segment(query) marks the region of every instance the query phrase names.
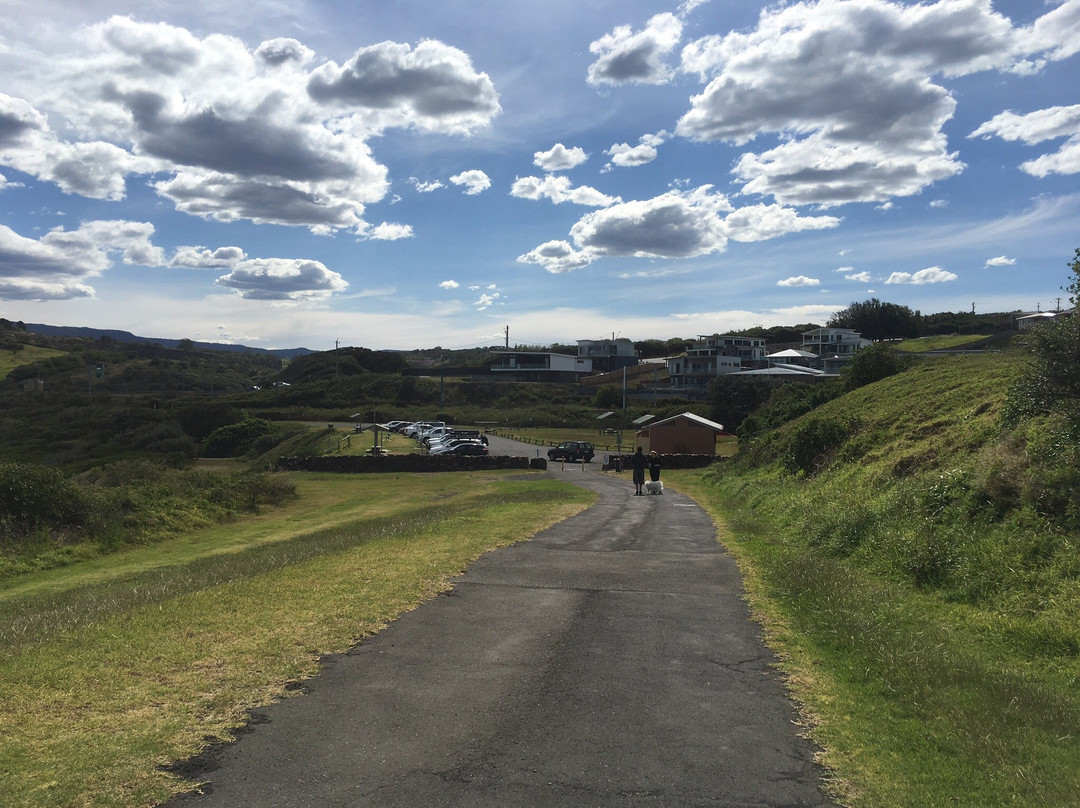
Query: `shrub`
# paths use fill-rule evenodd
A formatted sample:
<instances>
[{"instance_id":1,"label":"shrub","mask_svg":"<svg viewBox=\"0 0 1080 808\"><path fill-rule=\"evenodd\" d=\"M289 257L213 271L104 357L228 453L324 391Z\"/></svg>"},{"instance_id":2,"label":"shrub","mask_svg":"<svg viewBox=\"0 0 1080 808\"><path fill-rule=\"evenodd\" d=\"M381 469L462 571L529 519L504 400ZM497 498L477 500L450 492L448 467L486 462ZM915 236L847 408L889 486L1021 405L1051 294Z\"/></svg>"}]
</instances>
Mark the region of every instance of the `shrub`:
<instances>
[{"instance_id":1,"label":"shrub","mask_svg":"<svg viewBox=\"0 0 1080 808\"><path fill-rule=\"evenodd\" d=\"M272 428L270 422L264 419L249 418L239 423L221 427L213 431L203 443L202 448L202 455L208 457L230 457L244 454L251 450L257 440L265 435L269 434Z\"/></svg>"},{"instance_id":2,"label":"shrub","mask_svg":"<svg viewBox=\"0 0 1080 808\"><path fill-rule=\"evenodd\" d=\"M907 367L909 360L899 355L886 343L878 343L855 353L842 375L842 379L845 390L850 391L899 373Z\"/></svg>"},{"instance_id":3,"label":"shrub","mask_svg":"<svg viewBox=\"0 0 1080 808\"><path fill-rule=\"evenodd\" d=\"M0 540L17 542L43 529L73 529L83 527L90 519L94 505L93 500L86 490L62 475L58 470L43 466L19 463L0 464Z\"/></svg>"},{"instance_id":4,"label":"shrub","mask_svg":"<svg viewBox=\"0 0 1080 808\"><path fill-rule=\"evenodd\" d=\"M839 449L847 437L855 431L858 422L852 417L847 416L833 417L815 417L811 416L804 419L792 429L787 438L785 451L782 460L785 470L792 474L802 473L808 475L816 474L822 470Z\"/></svg>"}]
</instances>

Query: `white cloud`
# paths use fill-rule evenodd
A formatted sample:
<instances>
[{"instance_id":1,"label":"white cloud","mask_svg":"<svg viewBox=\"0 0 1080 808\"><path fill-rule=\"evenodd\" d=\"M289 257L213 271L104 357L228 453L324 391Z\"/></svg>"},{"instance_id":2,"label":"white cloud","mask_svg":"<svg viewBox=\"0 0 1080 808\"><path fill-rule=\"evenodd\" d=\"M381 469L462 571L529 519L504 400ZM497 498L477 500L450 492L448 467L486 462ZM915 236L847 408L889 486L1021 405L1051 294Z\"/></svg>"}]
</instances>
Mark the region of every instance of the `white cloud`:
<instances>
[{"instance_id":1,"label":"white cloud","mask_svg":"<svg viewBox=\"0 0 1080 808\"><path fill-rule=\"evenodd\" d=\"M292 301L321 300L346 289L349 284L337 273L330 270L318 260L267 258L247 260L237 263L229 273L218 278L216 283L236 290L240 297L251 300Z\"/></svg>"},{"instance_id":2,"label":"white cloud","mask_svg":"<svg viewBox=\"0 0 1080 808\"><path fill-rule=\"evenodd\" d=\"M456 185L465 186L464 195L477 195L488 189L491 185L490 179L485 172L478 170L469 170L450 177L450 182Z\"/></svg>"},{"instance_id":3,"label":"white cloud","mask_svg":"<svg viewBox=\"0 0 1080 808\"><path fill-rule=\"evenodd\" d=\"M921 285L947 282L957 280L958 276L939 267L931 267L914 273L902 272L893 272L885 282L887 284L904 284Z\"/></svg>"},{"instance_id":4,"label":"white cloud","mask_svg":"<svg viewBox=\"0 0 1080 808\"><path fill-rule=\"evenodd\" d=\"M854 272L844 275L845 279L858 282L867 283L872 282L871 274L865 270L861 272Z\"/></svg>"},{"instance_id":5,"label":"white cloud","mask_svg":"<svg viewBox=\"0 0 1080 808\"><path fill-rule=\"evenodd\" d=\"M579 268L602 256L654 258L690 258L723 251L729 239L746 242L764 240L803 230L835 227L840 220L831 216L801 217L793 210L776 205L757 205L735 210L725 195L715 193L709 184L691 191L672 191L650 199L616 203L582 217L571 229L570 234L575 247L564 241L552 241L518 258L520 262L541 264L550 271L559 272ZM517 195L524 195L532 186L515 184Z\"/></svg>"},{"instance_id":6,"label":"white cloud","mask_svg":"<svg viewBox=\"0 0 1080 808\"><path fill-rule=\"evenodd\" d=\"M393 241L414 237L414 232L412 226L406 224L384 222L378 225L363 227L359 233L364 238L375 240Z\"/></svg>"},{"instance_id":7,"label":"white cloud","mask_svg":"<svg viewBox=\"0 0 1080 808\"><path fill-rule=\"evenodd\" d=\"M593 255L664 258L684 258L698 256L724 250L727 242L727 228L721 214L731 212L731 205L725 196L713 193L709 185L690 192L672 191L648 200L624 202L586 215L573 226L570 234L577 246Z\"/></svg>"},{"instance_id":8,"label":"white cloud","mask_svg":"<svg viewBox=\"0 0 1080 808\"><path fill-rule=\"evenodd\" d=\"M496 292L491 294L482 294L475 302L476 310L481 311L488 309L496 303L501 297L500 293Z\"/></svg>"},{"instance_id":9,"label":"white cloud","mask_svg":"<svg viewBox=\"0 0 1080 808\"><path fill-rule=\"evenodd\" d=\"M234 266L247 258L246 254L240 247L232 246L216 248L212 250L199 246L182 246L177 248L168 265L172 267L180 267L200 269L217 269Z\"/></svg>"},{"instance_id":10,"label":"white cloud","mask_svg":"<svg viewBox=\"0 0 1080 808\"><path fill-rule=\"evenodd\" d=\"M673 76L673 69L663 60L677 45L682 35L682 22L672 13L662 13L651 18L642 31L635 32L628 26L620 26L589 45L590 52L597 55L597 60L588 68L588 80L590 84L662 84Z\"/></svg>"},{"instance_id":11,"label":"white cloud","mask_svg":"<svg viewBox=\"0 0 1080 808\"><path fill-rule=\"evenodd\" d=\"M985 263L985 267L992 267L1011 266L1015 264L1017 260L1003 255L988 259Z\"/></svg>"},{"instance_id":12,"label":"white cloud","mask_svg":"<svg viewBox=\"0 0 1080 808\"><path fill-rule=\"evenodd\" d=\"M450 290L459 288L460 284L456 281L452 280L447 280L439 284L439 288Z\"/></svg>"},{"instance_id":13,"label":"white cloud","mask_svg":"<svg viewBox=\"0 0 1080 808\"><path fill-rule=\"evenodd\" d=\"M22 237L5 225L0 225L0 299L15 300L54 300L93 296L94 290L86 281L100 275L112 266L116 256L125 264L157 267L165 264L164 252L150 242L155 228L149 223L125 221L90 221L71 231L56 227L38 240Z\"/></svg>"},{"instance_id":14,"label":"white cloud","mask_svg":"<svg viewBox=\"0 0 1080 808\"><path fill-rule=\"evenodd\" d=\"M820 279L812 278L802 275L798 276L794 276L778 281L776 285L782 287L811 287L820 286Z\"/></svg>"},{"instance_id":15,"label":"white cloud","mask_svg":"<svg viewBox=\"0 0 1080 808\"><path fill-rule=\"evenodd\" d=\"M969 137L989 137L995 135L1007 141L1020 141L1032 145L1063 137L1068 138L1058 151L1047 154L1021 164L1022 170L1041 179L1051 173L1064 174L1080 173L1080 105L1053 107L1022 115L1009 111L1002 112L983 124L971 133Z\"/></svg>"},{"instance_id":16,"label":"white cloud","mask_svg":"<svg viewBox=\"0 0 1080 808\"><path fill-rule=\"evenodd\" d=\"M564 176L548 175L542 179L530 176L516 179L511 188L511 196L524 199L536 200L547 198L556 204L567 202L586 206L603 207L619 202L621 198L608 196L589 186L574 187L569 179Z\"/></svg>"},{"instance_id":17,"label":"white cloud","mask_svg":"<svg viewBox=\"0 0 1080 808\"><path fill-rule=\"evenodd\" d=\"M331 62L317 68L308 79L307 90L311 97L333 109L350 110L363 120L356 122L373 131L381 131L391 126L415 126L437 132L465 134L489 124L501 111L497 93L489 77L474 70L469 56L460 50L435 40L424 40L414 48L402 43L386 42L358 49L351 59L340 67Z\"/></svg>"},{"instance_id":18,"label":"white cloud","mask_svg":"<svg viewBox=\"0 0 1080 808\"><path fill-rule=\"evenodd\" d=\"M413 184L416 189L419 193L430 193L444 187L443 183L438 180L423 182L414 177L410 177L409 182Z\"/></svg>"},{"instance_id":19,"label":"white cloud","mask_svg":"<svg viewBox=\"0 0 1080 808\"><path fill-rule=\"evenodd\" d=\"M62 141L49 125L45 116L24 100L0 93L0 164L7 165L44 181L53 182L65 192L96 199L117 200L124 198L126 191L124 177L131 173L149 173L163 167L159 160L132 154L110 143L102 141L89 141L72 144Z\"/></svg>"},{"instance_id":20,"label":"white cloud","mask_svg":"<svg viewBox=\"0 0 1080 808\"><path fill-rule=\"evenodd\" d=\"M534 152L534 164L548 172L568 170L584 163L588 158L588 154L580 147L567 148L561 143L557 143L547 152Z\"/></svg>"},{"instance_id":21,"label":"white cloud","mask_svg":"<svg viewBox=\"0 0 1080 808\"><path fill-rule=\"evenodd\" d=\"M76 31L64 54L36 67L43 80L22 79L36 94L29 101L0 95L0 162L56 184L67 193L112 200L123 198L128 176L157 174L152 187L181 211L219 221L251 220L255 222L305 226L320 234L343 228L367 229L362 217L365 205L383 199L388 191L387 169L373 158L367 140L393 127L466 135L488 124L501 111L491 79L473 68L467 53L429 39L415 46L390 42L359 48L343 66L328 61L309 71L315 54L297 40L278 38L249 49L237 38L215 34L201 38L178 26L117 17ZM85 138L77 142L61 141L36 106L58 113L69 125L64 132ZM25 52L26 76L34 74L37 54Z\"/></svg>"},{"instance_id":22,"label":"white cloud","mask_svg":"<svg viewBox=\"0 0 1080 808\"><path fill-rule=\"evenodd\" d=\"M781 143L765 151L744 153L734 170L744 193L770 195L782 203L828 206L857 201L885 202L892 197L913 195L932 183L955 175L965 167L948 148L943 129L957 105L949 91L933 82L933 75L959 76L990 69L1011 70L1034 52L1061 46L1066 38L1033 37L993 10L988 0L942 0L930 4L904 5L886 0L824 0L771 6L762 12L755 30L702 38L683 48L681 69L709 83L679 122L677 134L703 141L722 140L741 146L768 132L781 135Z\"/></svg>"},{"instance_id":23,"label":"white cloud","mask_svg":"<svg viewBox=\"0 0 1080 808\"><path fill-rule=\"evenodd\" d=\"M581 268L590 264L594 258L586 251L578 251L568 242L561 240L553 240L540 245L528 253L518 256L517 261L521 263L531 263L541 265L544 269L553 274L566 273Z\"/></svg>"},{"instance_id":24,"label":"white cloud","mask_svg":"<svg viewBox=\"0 0 1080 808\"><path fill-rule=\"evenodd\" d=\"M657 147L663 143L668 135L667 131L654 134L648 134L641 137L637 146L631 146L627 143L613 144L605 153L611 157L611 164L621 167L631 167L646 164L655 160L658 154Z\"/></svg>"},{"instance_id":25,"label":"white cloud","mask_svg":"<svg viewBox=\"0 0 1080 808\"><path fill-rule=\"evenodd\" d=\"M739 208L728 215L725 220L728 237L735 241L742 242L753 242L771 239L790 233L808 230L829 229L839 226L841 219L831 216L817 216L811 217L799 216L794 209L778 205L766 205L760 204Z\"/></svg>"}]
</instances>

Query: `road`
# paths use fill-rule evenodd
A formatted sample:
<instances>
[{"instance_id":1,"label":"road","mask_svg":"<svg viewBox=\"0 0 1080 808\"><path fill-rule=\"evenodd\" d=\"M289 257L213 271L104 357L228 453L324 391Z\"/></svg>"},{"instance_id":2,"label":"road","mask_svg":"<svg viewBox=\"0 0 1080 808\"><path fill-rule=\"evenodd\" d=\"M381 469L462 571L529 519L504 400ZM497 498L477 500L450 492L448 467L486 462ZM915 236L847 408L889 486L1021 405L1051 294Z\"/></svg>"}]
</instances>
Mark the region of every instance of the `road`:
<instances>
[{"instance_id":1,"label":"road","mask_svg":"<svg viewBox=\"0 0 1080 808\"><path fill-rule=\"evenodd\" d=\"M736 566L722 548L706 512L676 492L635 498L629 476L601 472L597 461L586 466L553 464L547 473L597 491L598 504L523 543L485 555L456 580L452 591L433 599L343 655L329 658L302 695L259 710L237 742L216 747L187 765L187 773L208 782L204 793L183 795L167 803L169 808L363 806L512 808L702 806L717 808L828 807L811 744L799 735L795 713L746 607ZM535 455L536 448L492 438L492 452Z\"/></svg>"}]
</instances>

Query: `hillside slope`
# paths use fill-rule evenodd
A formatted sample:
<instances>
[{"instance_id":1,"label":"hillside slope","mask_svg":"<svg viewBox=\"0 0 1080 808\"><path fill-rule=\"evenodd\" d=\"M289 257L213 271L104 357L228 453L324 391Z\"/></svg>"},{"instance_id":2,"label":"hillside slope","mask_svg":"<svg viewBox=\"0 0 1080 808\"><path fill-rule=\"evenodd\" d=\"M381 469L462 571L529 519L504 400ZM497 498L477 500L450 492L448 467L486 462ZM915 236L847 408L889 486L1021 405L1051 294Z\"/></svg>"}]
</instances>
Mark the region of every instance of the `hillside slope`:
<instances>
[{"instance_id":1,"label":"hillside slope","mask_svg":"<svg viewBox=\"0 0 1080 808\"><path fill-rule=\"evenodd\" d=\"M706 471L694 491L731 530L723 541L742 563L753 602L784 659L797 697L806 705L845 804L856 806L1035 806L1072 804L1080 788L1080 746L1073 735L1080 716L1080 602L1075 441L1050 417L1007 430L1000 419L1009 385L1020 369L1016 357L1001 355L924 359L908 370L845 395L758 439L735 461Z\"/></svg>"}]
</instances>

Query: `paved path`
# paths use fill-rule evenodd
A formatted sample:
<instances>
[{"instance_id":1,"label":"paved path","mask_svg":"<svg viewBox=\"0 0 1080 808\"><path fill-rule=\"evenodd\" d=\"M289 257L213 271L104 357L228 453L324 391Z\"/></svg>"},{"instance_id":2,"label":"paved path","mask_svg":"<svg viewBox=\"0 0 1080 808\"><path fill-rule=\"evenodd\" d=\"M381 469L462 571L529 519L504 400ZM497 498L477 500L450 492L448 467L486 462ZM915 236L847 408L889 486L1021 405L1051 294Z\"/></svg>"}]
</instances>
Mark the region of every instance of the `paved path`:
<instances>
[{"instance_id":1,"label":"paved path","mask_svg":"<svg viewBox=\"0 0 1080 808\"><path fill-rule=\"evenodd\" d=\"M169 808L364 806L422 808L433 806L579 808L827 806L809 744L798 736L795 714L743 602L736 565L717 542L714 528L703 510L679 494L635 497L628 477L599 472L599 458L587 467L553 465L548 474L587 486L601 494L597 505L525 542L484 556L456 581L453 590L426 603L344 655L330 658L303 695L260 710L237 743L218 747L194 762L194 775L209 782L208 793L174 798ZM493 452L513 449L495 439Z\"/></svg>"}]
</instances>

